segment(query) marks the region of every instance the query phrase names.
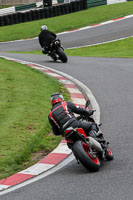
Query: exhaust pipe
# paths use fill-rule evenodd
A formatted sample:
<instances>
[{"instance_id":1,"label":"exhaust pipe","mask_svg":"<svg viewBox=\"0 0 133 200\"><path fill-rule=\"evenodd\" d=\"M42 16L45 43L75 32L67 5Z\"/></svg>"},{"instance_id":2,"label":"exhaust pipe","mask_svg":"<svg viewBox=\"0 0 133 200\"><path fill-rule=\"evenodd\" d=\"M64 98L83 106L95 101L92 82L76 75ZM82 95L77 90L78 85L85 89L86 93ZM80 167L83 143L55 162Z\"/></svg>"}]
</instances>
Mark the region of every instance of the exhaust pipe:
<instances>
[{"instance_id":1,"label":"exhaust pipe","mask_svg":"<svg viewBox=\"0 0 133 200\"><path fill-rule=\"evenodd\" d=\"M86 137L89 139L89 143L91 147L95 149L99 152L102 152L103 151L101 146L99 142L97 142L94 138L90 137Z\"/></svg>"}]
</instances>

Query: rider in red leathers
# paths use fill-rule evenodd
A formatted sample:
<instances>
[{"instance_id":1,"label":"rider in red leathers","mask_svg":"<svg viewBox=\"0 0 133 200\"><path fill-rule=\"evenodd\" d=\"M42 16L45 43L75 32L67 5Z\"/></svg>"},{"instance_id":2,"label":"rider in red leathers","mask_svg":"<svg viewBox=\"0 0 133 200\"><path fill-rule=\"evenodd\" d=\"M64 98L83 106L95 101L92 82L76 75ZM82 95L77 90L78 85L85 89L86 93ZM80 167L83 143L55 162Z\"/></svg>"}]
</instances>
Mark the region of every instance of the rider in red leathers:
<instances>
[{"instance_id":1,"label":"rider in red leathers","mask_svg":"<svg viewBox=\"0 0 133 200\"><path fill-rule=\"evenodd\" d=\"M89 110L80 107L76 105L69 101L64 101L64 99L62 95L56 93L51 96L51 100L52 108L49 114L48 118L53 130L53 133L56 135L63 135L64 131L69 127L77 128L79 127L83 129L87 135L93 137L97 137L99 134L99 129L96 123L94 122L83 121L77 120L75 116L74 117L74 113L83 115L87 116L91 116L93 114L93 110Z\"/></svg>"}]
</instances>

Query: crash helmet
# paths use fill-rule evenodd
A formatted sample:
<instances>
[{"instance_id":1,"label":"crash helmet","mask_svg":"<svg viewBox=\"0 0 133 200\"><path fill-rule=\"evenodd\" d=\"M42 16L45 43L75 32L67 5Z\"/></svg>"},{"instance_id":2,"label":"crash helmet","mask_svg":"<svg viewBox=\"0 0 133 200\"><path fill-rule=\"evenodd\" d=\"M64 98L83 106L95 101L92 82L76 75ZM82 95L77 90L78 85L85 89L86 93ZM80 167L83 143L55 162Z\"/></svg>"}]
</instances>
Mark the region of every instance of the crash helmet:
<instances>
[{"instance_id":1,"label":"crash helmet","mask_svg":"<svg viewBox=\"0 0 133 200\"><path fill-rule=\"evenodd\" d=\"M63 102L64 100L64 99L62 95L58 93L54 93L53 95L52 93L50 100L52 105L56 104L54 103Z\"/></svg>"},{"instance_id":2,"label":"crash helmet","mask_svg":"<svg viewBox=\"0 0 133 200\"><path fill-rule=\"evenodd\" d=\"M48 27L46 25L42 25L41 27L41 31L46 30L48 30Z\"/></svg>"}]
</instances>

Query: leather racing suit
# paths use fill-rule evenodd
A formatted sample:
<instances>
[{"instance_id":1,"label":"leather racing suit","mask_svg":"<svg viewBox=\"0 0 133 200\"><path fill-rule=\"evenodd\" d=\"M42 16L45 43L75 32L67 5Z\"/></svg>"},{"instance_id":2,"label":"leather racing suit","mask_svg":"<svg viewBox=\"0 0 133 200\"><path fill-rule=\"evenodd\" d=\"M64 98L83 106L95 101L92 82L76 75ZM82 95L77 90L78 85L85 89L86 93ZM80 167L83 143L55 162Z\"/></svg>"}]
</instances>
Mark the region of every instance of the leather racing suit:
<instances>
[{"instance_id":1,"label":"leather racing suit","mask_svg":"<svg viewBox=\"0 0 133 200\"><path fill-rule=\"evenodd\" d=\"M62 101L64 102L59 102L53 105L52 109L51 110L48 117L53 130L53 133L56 135L61 135L63 134L65 129L69 127L78 128L78 127L83 128L83 129L88 136L90 135L89 132L91 130L98 131L97 128L97 124L96 126L95 122L82 121L78 121L74 115L74 113L79 114L90 116L90 115L89 111L85 109L75 105L72 102L68 101Z\"/></svg>"},{"instance_id":2,"label":"leather racing suit","mask_svg":"<svg viewBox=\"0 0 133 200\"><path fill-rule=\"evenodd\" d=\"M52 32L48 30L45 30L41 31L38 37L39 41L41 47L47 49L45 48L49 48L49 46L52 42L52 41L56 39L56 34L55 34Z\"/></svg>"}]
</instances>

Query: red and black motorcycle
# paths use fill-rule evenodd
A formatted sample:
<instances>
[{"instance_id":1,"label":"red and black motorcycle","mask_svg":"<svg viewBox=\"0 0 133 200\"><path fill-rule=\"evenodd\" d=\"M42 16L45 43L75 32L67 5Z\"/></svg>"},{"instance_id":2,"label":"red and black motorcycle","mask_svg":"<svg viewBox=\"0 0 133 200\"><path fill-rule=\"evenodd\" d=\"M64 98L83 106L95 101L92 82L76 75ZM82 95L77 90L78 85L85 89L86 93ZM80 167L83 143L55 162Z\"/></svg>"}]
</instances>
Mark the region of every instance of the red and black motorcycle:
<instances>
[{"instance_id":1,"label":"red and black motorcycle","mask_svg":"<svg viewBox=\"0 0 133 200\"><path fill-rule=\"evenodd\" d=\"M69 128L65 130L65 132L64 136L67 142L68 147L71 149L74 155L78 162L79 164L79 162L86 168L90 171L92 171L94 172L99 170L101 165L101 162L106 159L107 160L113 160L113 155L111 150L109 146L109 142L106 141L103 137L103 133L96 138L95 139L89 136L87 136L82 128L78 128L74 129L70 127ZM82 116L77 116L78 120L83 120L94 121L94 119L90 117ZM87 100L85 108L86 107L88 106L90 101L88 101Z\"/></svg>"}]
</instances>

